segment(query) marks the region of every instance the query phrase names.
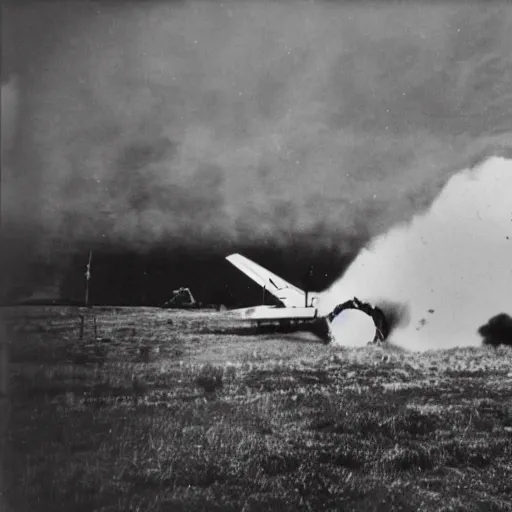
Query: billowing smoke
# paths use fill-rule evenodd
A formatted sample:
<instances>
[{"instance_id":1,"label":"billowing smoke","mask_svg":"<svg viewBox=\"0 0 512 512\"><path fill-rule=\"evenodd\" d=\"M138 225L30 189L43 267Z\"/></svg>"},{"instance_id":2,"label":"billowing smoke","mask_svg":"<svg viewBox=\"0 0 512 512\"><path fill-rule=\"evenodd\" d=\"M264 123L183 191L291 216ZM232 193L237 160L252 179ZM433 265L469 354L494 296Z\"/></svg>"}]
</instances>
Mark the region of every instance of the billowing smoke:
<instances>
[{"instance_id":1,"label":"billowing smoke","mask_svg":"<svg viewBox=\"0 0 512 512\"><path fill-rule=\"evenodd\" d=\"M428 212L415 218L409 223L394 228L378 238L358 256L340 280L333 285L322 298L322 308L328 310L336 304L354 296L386 307L390 302L403 305L403 314L398 317L389 341L405 348L416 350L481 345L483 336L494 339L490 327L478 330L492 318L500 314L512 314L512 204L510 192L512 188L512 160L501 158L491 158L474 170L463 172L451 178ZM336 335L340 342L351 344L339 324Z\"/></svg>"},{"instance_id":2,"label":"billowing smoke","mask_svg":"<svg viewBox=\"0 0 512 512\"><path fill-rule=\"evenodd\" d=\"M494 346L503 345L507 345L512 346L512 317L504 313L500 313L490 319L488 323L480 327L479 333L483 338L483 344Z\"/></svg>"},{"instance_id":3,"label":"billowing smoke","mask_svg":"<svg viewBox=\"0 0 512 512\"><path fill-rule=\"evenodd\" d=\"M4 225L35 239L34 246L23 253L50 255L86 244L102 244L123 251L143 252L154 246L187 246L206 251L221 244L237 249L264 245L284 251L298 242L352 252L366 241L429 206L449 177L478 158L511 147L512 9L506 4L479 5L437 4L388 5L327 2L218 2L161 2L15 3L5 8L7 66L19 76L19 124L2 188L8 192L2 204Z\"/></svg>"}]
</instances>

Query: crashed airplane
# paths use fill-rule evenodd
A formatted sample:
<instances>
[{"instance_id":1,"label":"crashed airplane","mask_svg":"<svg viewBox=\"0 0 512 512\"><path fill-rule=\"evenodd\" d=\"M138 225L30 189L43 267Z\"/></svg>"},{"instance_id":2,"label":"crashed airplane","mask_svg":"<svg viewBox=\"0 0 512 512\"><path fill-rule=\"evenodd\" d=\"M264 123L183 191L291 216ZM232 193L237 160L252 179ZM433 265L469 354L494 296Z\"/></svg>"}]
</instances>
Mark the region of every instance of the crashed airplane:
<instances>
[{"instance_id":1,"label":"crashed airplane","mask_svg":"<svg viewBox=\"0 0 512 512\"><path fill-rule=\"evenodd\" d=\"M336 306L328 315L319 316L318 307L320 297L319 293L302 290L240 254L230 254L226 259L260 286L278 300L279 305L262 305L230 311L240 319L254 323L260 328L275 326L277 330L286 332L301 331L311 331L327 343L331 342L334 338L331 328L332 323L338 315L342 315L354 310L367 314L373 320L375 327L375 333L373 339L367 342L376 343L384 341L389 336L389 326L384 312L379 308L354 298Z\"/></svg>"}]
</instances>

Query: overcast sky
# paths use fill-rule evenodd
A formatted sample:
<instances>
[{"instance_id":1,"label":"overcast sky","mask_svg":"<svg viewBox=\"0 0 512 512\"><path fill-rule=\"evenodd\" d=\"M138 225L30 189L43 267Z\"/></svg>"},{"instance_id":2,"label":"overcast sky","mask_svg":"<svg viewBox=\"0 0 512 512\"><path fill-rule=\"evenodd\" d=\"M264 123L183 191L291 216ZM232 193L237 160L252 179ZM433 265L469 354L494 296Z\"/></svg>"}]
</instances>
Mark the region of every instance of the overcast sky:
<instances>
[{"instance_id":1,"label":"overcast sky","mask_svg":"<svg viewBox=\"0 0 512 512\"><path fill-rule=\"evenodd\" d=\"M347 2L193 2L74 2L14 3L3 11L2 99L2 212L5 225L36 232L40 247L57 238L70 246L82 240L98 240L137 252L155 244L180 242L198 247L223 242L240 247L274 242L284 246L298 239L319 246L340 246L378 234L430 204L450 175L493 153L507 154L512 142L512 8L506 3L411 2L408 6Z\"/></svg>"}]
</instances>

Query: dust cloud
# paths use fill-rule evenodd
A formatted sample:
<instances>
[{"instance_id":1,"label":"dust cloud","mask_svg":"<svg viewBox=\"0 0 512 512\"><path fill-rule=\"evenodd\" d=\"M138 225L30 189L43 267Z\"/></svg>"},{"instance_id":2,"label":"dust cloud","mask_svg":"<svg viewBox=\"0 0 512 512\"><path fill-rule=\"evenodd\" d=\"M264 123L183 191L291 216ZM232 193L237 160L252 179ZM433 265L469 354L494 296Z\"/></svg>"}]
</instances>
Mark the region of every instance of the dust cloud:
<instances>
[{"instance_id":1,"label":"dust cloud","mask_svg":"<svg viewBox=\"0 0 512 512\"><path fill-rule=\"evenodd\" d=\"M354 296L378 304L394 303L402 305L406 313L395 327L389 339L393 343L409 350L423 350L461 346L480 346L483 341L478 329L498 314L512 314L512 204L510 192L512 188L512 160L503 158L490 158L475 169L462 172L452 177L427 213L414 217L410 223L396 227L375 239L356 259L341 278L321 297L321 308L327 311L336 304ZM338 324L338 331L334 333L344 344L351 343L342 333L342 324Z\"/></svg>"},{"instance_id":2,"label":"dust cloud","mask_svg":"<svg viewBox=\"0 0 512 512\"><path fill-rule=\"evenodd\" d=\"M282 254L299 244L354 253L363 243L427 208L451 175L485 155L511 148L512 8L505 3L463 5L413 2L409 5L368 3L188 1L172 3L152 2L10 2L3 7L3 74L17 76L17 126L2 182L2 220L11 247L37 261L66 266L58 252L84 251L95 244L124 253L143 253L153 247L189 247L194 251L273 247Z\"/></svg>"},{"instance_id":3,"label":"dust cloud","mask_svg":"<svg viewBox=\"0 0 512 512\"><path fill-rule=\"evenodd\" d=\"M27 3L7 9L5 22L12 23L11 38L5 41L20 77L21 127L11 164L28 178L6 183L14 205L37 193L39 202L32 219L49 239L113 241L137 249L153 243L186 239L205 244L221 239L239 243L268 241L283 244L296 237L311 238L312 243L337 244L350 235L367 240L430 204L447 178L481 152L510 142L512 11L508 6L413 5L409 7L305 2L188 2L174 4L105 2L67 6L60 3ZM52 30L38 21L39 17L51 24Z\"/></svg>"}]
</instances>

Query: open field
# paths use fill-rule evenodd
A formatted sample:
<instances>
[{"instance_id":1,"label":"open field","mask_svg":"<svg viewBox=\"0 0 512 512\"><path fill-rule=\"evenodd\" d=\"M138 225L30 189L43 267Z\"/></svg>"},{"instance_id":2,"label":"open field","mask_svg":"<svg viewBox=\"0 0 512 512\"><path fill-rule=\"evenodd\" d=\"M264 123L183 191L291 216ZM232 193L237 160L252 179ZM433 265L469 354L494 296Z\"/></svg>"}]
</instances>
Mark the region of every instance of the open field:
<instances>
[{"instance_id":1,"label":"open field","mask_svg":"<svg viewBox=\"0 0 512 512\"><path fill-rule=\"evenodd\" d=\"M3 310L11 351L11 409L9 487L6 494L14 511L199 511L322 510L363 511L512 511L512 349L490 347L408 354L392 348L345 349L326 346L305 334L255 336L244 332L213 313L183 312L146 308L97 308L86 314L82 341L78 308L27 307Z\"/></svg>"}]
</instances>

